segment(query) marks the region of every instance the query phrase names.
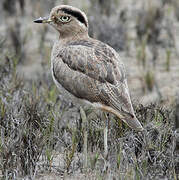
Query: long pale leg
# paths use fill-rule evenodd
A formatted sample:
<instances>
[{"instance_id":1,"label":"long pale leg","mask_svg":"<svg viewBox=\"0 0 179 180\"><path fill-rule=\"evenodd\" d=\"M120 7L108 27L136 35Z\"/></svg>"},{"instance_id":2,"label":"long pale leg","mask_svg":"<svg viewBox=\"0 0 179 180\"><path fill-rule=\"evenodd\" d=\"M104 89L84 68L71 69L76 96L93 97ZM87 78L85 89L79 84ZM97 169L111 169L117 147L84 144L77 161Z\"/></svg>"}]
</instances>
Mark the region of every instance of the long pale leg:
<instances>
[{"instance_id":1,"label":"long pale leg","mask_svg":"<svg viewBox=\"0 0 179 180\"><path fill-rule=\"evenodd\" d=\"M80 112L82 120L82 126L84 133L84 149L83 147L84 158L83 163L84 161L84 168L87 168L87 157L88 159L87 154L88 156L87 151L87 140L88 136L87 131L87 125L88 121L87 123L87 118L85 113L82 107L80 107Z\"/></svg>"},{"instance_id":2,"label":"long pale leg","mask_svg":"<svg viewBox=\"0 0 179 180\"><path fill-rule=\"evenodd\" d=\"M104 128L104 157L107 158L108 154L108 143L107 145L108 137L107 139L108 131L108 117L105 111L104 113L105 122L104 125L105 125Z\"/></svg>"}]
</instances>

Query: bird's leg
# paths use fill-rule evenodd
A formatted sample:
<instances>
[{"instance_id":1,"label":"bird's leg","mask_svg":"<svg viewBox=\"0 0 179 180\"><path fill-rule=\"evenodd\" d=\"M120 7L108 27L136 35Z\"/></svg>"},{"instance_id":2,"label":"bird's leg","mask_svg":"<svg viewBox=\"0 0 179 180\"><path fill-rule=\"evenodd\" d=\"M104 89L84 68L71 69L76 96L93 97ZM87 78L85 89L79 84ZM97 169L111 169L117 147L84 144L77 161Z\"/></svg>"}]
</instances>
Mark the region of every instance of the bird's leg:
<instances>
[{"instance_id":1,"label":"bird's leg","mask_svg":"<svg viewBox=\"0 0 179 180\"><path fill-rule=\"evenodd\" d=\"M85 113L82 107L80 107L80 113L82 120L82 127L84 134L84 146L83 150L84 156L84 162L83 160L84 164L84 168L87 168L87 154L88 156L87 151L87 140L88 136L87 131L87 125L88 121L87 123L87 118Z\"/></svg>"},{"instance_id":2,"label":"bird's leg","mask_svg":"<svg viewBox=\"0 0 179 180\"><path fill-rule=\"evenodd\" d=\"M107 139L108 131L108 122L109 124L108 120L108 116L106 112L102 113L104 114L105 123L104 124L104 157L107 158L108 154L108 143L107 145L108 137Z\"/></svg>"}]
</instances>

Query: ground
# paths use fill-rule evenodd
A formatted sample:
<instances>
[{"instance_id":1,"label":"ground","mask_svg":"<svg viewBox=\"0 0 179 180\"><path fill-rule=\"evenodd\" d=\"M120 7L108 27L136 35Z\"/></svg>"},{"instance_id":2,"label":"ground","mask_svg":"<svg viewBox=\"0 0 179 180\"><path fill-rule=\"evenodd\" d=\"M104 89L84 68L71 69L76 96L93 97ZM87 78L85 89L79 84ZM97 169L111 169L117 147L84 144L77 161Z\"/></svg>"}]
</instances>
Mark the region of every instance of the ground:
<instances>
[{"instance_id":1,"label":"ground","mask_svg":"<svg viewBox=\"0 0 179 180\"><path fill-rule=\"evenodd\" d=\"M19 6L23 0L10 1L3 0L0 4L0 45L0 128L1 135L0 142L0 176L5 179L104 179L177 179L179 172L178 140L179 102L178 92L179 88L179 64L178 60L179 54L179 16L177 12L179 5L177 0L160 1L151 0L134 2L133 0L83 1L25 1L25 5ZM83 130L79 106L70 99L65 99L62 91L57 90L52 80L50 69L50 55L53 44L58 35L52 27L33 23L33 20L41 16L47 16L53 6L64 3L73 5L82 9L86 12L89 18L90 26L89 32L91 36L109 44L118 51L122 60L125 64L130 92L135 109L136 115L147 131L143 133L136 133L115 117L110 114L110 125L108 134L109 154L107 160L103 156L103 133L104 121L100 111L92 109L87 106L83 107L88 118L88 168L83 167Z\"/></svg>"}]
</instances>

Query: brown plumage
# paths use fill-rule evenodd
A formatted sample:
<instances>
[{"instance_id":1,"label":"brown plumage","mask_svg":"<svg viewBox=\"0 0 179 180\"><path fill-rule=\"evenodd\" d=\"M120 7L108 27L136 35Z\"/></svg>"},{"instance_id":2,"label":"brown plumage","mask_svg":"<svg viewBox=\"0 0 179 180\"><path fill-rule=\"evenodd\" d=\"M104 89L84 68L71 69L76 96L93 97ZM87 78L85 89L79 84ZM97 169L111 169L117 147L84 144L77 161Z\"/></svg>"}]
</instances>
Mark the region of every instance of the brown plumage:
<instances>
[{"instance_id":1,"label":"brown plumage","mask_svg":"<svg viewBox=\"0 0 179 180\"><path fill-rule=\"evenodd\" d=\"M61 5L53 8L48 19L41 18L34 21L38 23L49 23L58 31L60 35L52 50L51 61L52 75L56 85L64 88L72 95L79 99L84 100L94 106L106 111L113 113L126 123L132 128L139 131L144 129L136 117L131 102L124 67L118 54L112 47L88 36L88 23L86 15L80 9L65 5Z\"/></svg>"}]
</instances>

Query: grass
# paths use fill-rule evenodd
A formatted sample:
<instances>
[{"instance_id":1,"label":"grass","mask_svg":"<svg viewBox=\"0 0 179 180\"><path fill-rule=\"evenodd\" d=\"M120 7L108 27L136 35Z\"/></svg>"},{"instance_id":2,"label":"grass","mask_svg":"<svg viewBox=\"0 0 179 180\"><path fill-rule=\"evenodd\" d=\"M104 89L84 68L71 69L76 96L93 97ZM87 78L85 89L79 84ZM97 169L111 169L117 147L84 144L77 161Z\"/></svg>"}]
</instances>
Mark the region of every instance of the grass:
<instances>
[{"instance_id":1,"label":"grass","mask_svg":"<svg viewBox=\"0 0 179 180\"><path fill-rule=\"evenodd\" d=\"M57 96L55 88L52 84L45 84L41 83L42 88L34 82L32 88L27 88L28 84L19 79L16 73L16 66L14 66L13 59L6 58L4 64L1 64L0 73L1 77L0 96L0 129L1 133L0 144L0 170L4 179L11 179L25 176L34 177L40 172L42 173L48 171L58 174L58 171L65 176L70 174L72 175L79 170L84 173L82 156L83 148L83 131L81 118L77 119L75 124L71 123L62 126L63 117L60 111L58 103L56 103ZM177 162L175 158L175 150L172 145L174 141L173 136L173 121L170 116L171 112L154 105L144 107L141 105L135 108L137 116L144 126L147 132L143 134L131 131L125 124L110 115L110 126L108 135L109 153L108 162L103 157L103 127L103 116L97 111L89 109L85 109L88 119L88 125L86 129L88 133L88 158L87 171L89 171L98 178L113 177L124 177L127 179L140 179L143 177L167 177L171 179L178 176L175 165ZM62 167L55 165L55 158L58 153L63 154L62 158L65 163Z\"/></svg>"},{"instance_id":2,"label":"grass","mask_svg":"<svg viewBox=\"0 0 179 180\"><path fill-rule=\"evenodd\" d=\"M61 99L56 87L52 81L45 76L40 76L37 81L24 80L18 76L17 68L21 62L20 56L26 53L23 48L19 50L19 56L12 55L9 51L10 47L6 47L6 39L3 38L0 42L0 149L0 179L36 179L39 175L52 174L63 178L68 177L71 179L82 176L85 179L141 179L179 179L179 173L178 167L179 159L175 145L177 140L176 132L174 128L174 119L173 112L168 108L164 109L161 105L151 104L146 106L134 104L136 115L145 128L146 132L138 133L132 130L123 122L111 115L109 117L109 125L108 140L109 152L108 159L104 159L104 147L103 136L104 118L98 110L87 107L83 107L88 120L85 125L82 119L79 109L74 104L70 105ZM165 19L159 8L144 10L145 24L142 19L137 22L138 27L134 27L139 43L137 57L144 70L142 77L146 90L152 91L155 83L155 74L147 67L149 59L147 52L149 46L155 44L157 48L163 44L158 39L161 30L160 26ZM44 75L49 65L50 53L51 49L45 42L46 38L49 42L48 29L44 28L40 35L38 50L43 60ZM165 68L169 72L173 54L172 47L167 47L166 51ZM83 161L84 141L84 130L87 130L87 153L88 161L85 167ZM28 31L23 36L21 33L21 40L20 44L24 47L31 36L33 31ZM111 38L116 37L108 26L102 23L101 27L105 34ZM123 33L116 32L121 36L127 32L128 28L124 28ZM105 27L109 31L104 31ZM112 38L112 43L116 43ZM153 14L151 17L147 14ZM105 36L104 40L108 39ZM122 40L123 44L126 41ZM116 4L120 2L115 1ZM131 45L133 40L131 39ZM122 44L122 47L126 46Z\"/></svg>"},{"instance_id":3,"label":"grass","mask_svg":"<svg viewBox=\"0 0 179 180\"><path fill-rule=\"evenodd\" d=\"M142 38L140 47L138 47L137 55L137 59L139 62L140 65L141 63L144 69L146 66L146 49L147 39L147 35Z\"/></svg>"},{"instance_id":4,"label":"grass","mask_svg":"<svg viewBox=\"0 0 179 180\"><path fill-rule=\"evenodd\" d=\"M171 51L172 50L168 49L166 51L166 71L170 71L171 57Z\"/></svg>"},{"instance_id":5,"label":"grass","mask_svg":"<svg viewBox=\"0 0 179 180\"><path fill-rule=\"evenodd\" d=\"M145 77L145 82L147 89L147 90L152 91L154 86L155 81L155 77L153 73L154 72L152 72L148 70L146 73L144 79Z\"/></svg>"}]
</instances>

